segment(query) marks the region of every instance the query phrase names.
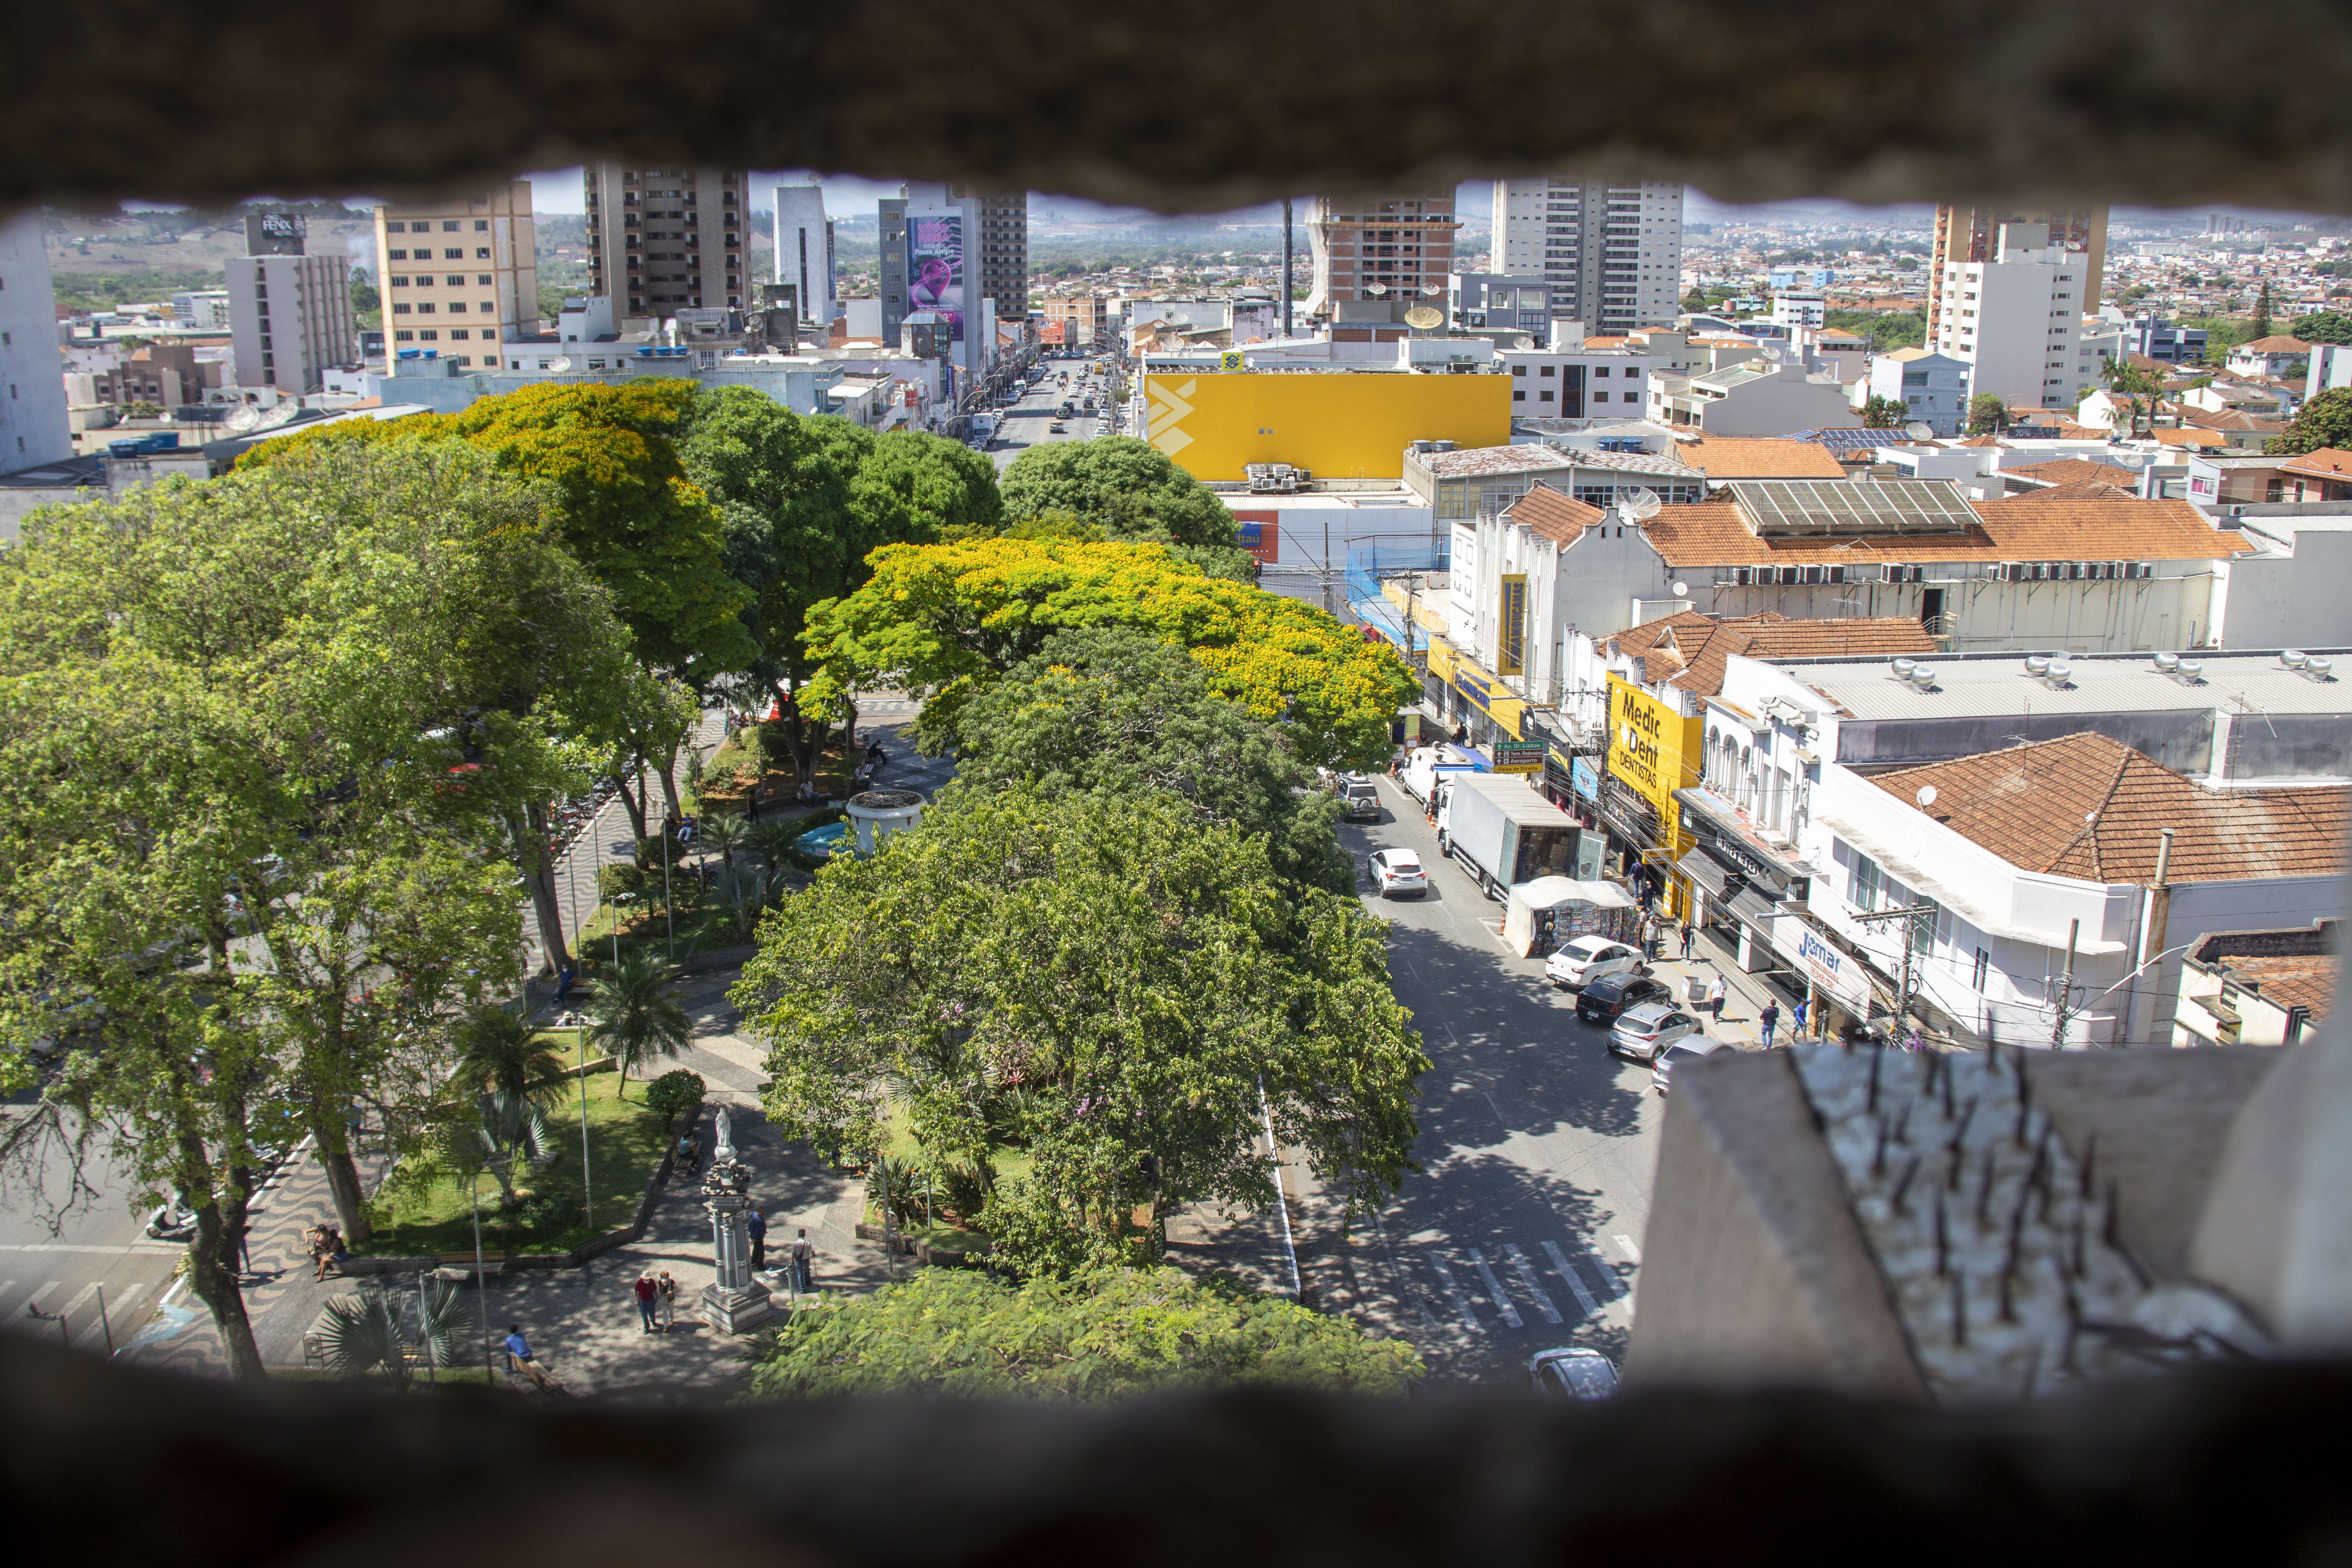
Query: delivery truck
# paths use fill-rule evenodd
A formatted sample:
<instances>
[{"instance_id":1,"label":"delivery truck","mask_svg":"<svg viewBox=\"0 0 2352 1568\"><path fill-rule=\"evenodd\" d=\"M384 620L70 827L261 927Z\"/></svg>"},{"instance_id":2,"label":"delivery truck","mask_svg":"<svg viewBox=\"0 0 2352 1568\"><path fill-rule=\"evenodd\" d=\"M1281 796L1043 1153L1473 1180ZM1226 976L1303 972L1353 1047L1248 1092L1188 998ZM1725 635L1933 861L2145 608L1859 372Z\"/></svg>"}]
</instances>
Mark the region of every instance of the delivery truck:
<instances>
[{"instance_id":1,"label":"delivery truck","mask_svg":"<svg viewBox=\"0 0 2352 1568\"><path fill-rule=\"evenodd\" d=\"M1545 876L1572 876L1581 828L1568 814L1543 797L1522 775L1455 772L1442 776L1437 823L1440 848L1469 868L1488 898L1502 900L1510 887Z\"/></svg>"},{"instance_id":2,"label":"delivery truck","mask_svg":"<svg viewBox=\"0 0 2352 1568\"><path fill-rule=\"evenodd\" d=\"M1440 779L1449 773L1485 771L1486 764L1476 753L1451 744L1440 743L1412 750L1398 775L1407 793L1425 808L1430 805L1430 795Z\"/></svg>"}]
</instances>

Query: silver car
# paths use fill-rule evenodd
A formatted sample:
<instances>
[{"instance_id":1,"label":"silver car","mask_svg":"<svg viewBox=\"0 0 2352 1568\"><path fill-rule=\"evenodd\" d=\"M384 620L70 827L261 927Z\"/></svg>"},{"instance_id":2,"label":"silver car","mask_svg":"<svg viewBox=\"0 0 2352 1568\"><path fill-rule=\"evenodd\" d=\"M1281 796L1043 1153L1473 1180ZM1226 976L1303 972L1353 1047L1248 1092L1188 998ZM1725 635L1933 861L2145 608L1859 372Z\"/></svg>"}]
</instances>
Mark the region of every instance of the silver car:
<instances>
[{"instance_id":1,"label":"silver car","mask_svg":"<svg viewBox=\"0 0 2352 1568\"><path fill-rule=\"evenodd\" d=\"M1670 1080L1675 1068L1696 1062L1724 1047L1726 1042L1701 1035L1685 1037L1668 1047L1652 1065L1653 1085L1662 1096L1668 1092Z\"/></svg>"},{"instance_id":2,"label":"silver car","mask_svg":"<svg viewBox=\"0 0 2352 1568\"><path fill-rule=\"evenodd\" d=\"M1609 1045L1611 1053L1654 1064L1667 1048L1690 1037L1704 1034L1700 1018L1675 1003L1653 1000L1640 1003L1622 1013L1612 1025Z\"/></svg>"},{"instance_id":3,"label":"silver car","mask_svg":"<svg viewBox=\"0 0 2352 1568\"><path fill-rule=\"evenodd\" d=\"M1532 1386L1540 1394L1596 1402L1612 1397L1619 1386L1615 1365L1601 1352L1587 1348L1576 1347L1541 1351L1532 1357L1528 1367Z\"/></svg>"}]
</instances>

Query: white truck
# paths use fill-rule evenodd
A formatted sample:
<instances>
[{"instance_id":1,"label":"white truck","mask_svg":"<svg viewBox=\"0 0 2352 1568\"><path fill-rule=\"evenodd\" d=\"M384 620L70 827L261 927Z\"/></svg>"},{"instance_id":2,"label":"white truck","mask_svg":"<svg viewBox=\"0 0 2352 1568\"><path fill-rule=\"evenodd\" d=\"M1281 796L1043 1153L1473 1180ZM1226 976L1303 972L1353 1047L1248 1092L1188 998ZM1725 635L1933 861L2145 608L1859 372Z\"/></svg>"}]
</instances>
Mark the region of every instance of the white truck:
<instances>
[{"instance_id":1,"label":"white truck","mask_svg":"<svg viewBox=\"0 0 2352 1568\"><path fill-rule=\"evenodd\" d=\"M1502 900L1510 887L1545 876L1572 876L1581 827L1518 775L1454 772L1443 777L1437 822L1440 848L1468 868L1489 899Z\"/></svg>"},{"instance_id":2,"label":"white truck","mask_svg":"<svg viewBox=\"0 0 2352 1568\"><path fill-rule=\"evenodd\" d=\"M1415 801L1427 807L1432 791L1438 787L1439 781L1451 773L1486 771L1486 763L1475 753L1448 743L1439 743L1412 750L1399 774L1400 782Z\"/></svg>"}]
</instances>

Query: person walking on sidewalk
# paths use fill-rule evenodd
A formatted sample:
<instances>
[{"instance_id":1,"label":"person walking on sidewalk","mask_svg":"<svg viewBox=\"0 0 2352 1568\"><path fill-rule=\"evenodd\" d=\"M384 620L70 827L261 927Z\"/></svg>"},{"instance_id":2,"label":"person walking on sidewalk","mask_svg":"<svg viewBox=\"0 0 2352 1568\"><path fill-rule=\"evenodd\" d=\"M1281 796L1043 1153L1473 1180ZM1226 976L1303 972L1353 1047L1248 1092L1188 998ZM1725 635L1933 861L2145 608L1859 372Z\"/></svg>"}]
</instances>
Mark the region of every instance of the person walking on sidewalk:
<instances>
[{"instance_id":1,"label":"person walking on sidewalk","mask_svg":"<svg viewBox=\"0 0 2352 1568\"><path fill-rule=\"evenodd\" d=\"M1707 991L1707 1005L1714 1022L1719 1031L1725 1004L1727 994L1727 984L1723 974L1719 971L1715 973Z\"/></svg>"},{"instance_id":2,"label":"person walking on sidewalk","mask_svg":"<svg viewBox=\"0 0 2352 1568\"><path fill-rule=\"evenodd\" d=\"M761 1210L755 1206L750 1210L747 1221L751 1257L751 1268L754 1272L764 1271L764 1242L766 1223Z\"/></svg>"},{"instance_id":3,"label":"person walking on sidewalk","mask_svg":"<svg viewBox=\"0 0 2352 1568\"><path fill-rule=\"evenodd\" d=\"M804 1228L799 1230L797 1237L791 1246L789 1256L793 1289L797 1294L810 1294L813 1290L813 1260L814 1249Z\"/></svg>"},{"instance_id":4,"label":"person walking on sidewalk","mask_svg":"<svg viewBox=\"0 0 2352 1568\"><path fill-rule=\"evenodd\" d=\"M1761 1046L1768 1050L1771 1047L1774 1029L1779 1018L1780 1011L1777 1003L1768 1002L1758 1016Z\"/></svg>"},{"instance_id":5,"label":"person walking on sidewalk","mask_svg":"<svg viewBox=\"0 0 2352 1568\"><path fill-rule=\"evenodd\" d=\"M657 1288L650 1277L641 1274L633 1286L633 1293L641 1317L641 1331L647 1333L659 1331L656 1312Z\"/></svg>"},{"instance_id":6,"label":"person walking on sidewalk","mask_svg":"<svg viewBox=\"0 0 2352 1568\"><path fill-rule=\"evenodd\" d=\"M665 1331L675 1323L677 1286L672 1275L666 1268L658 1274L656 1282L662 1327Z\"/></svg>"},{"instance_id":7,"label":"person walking on sidewalk","mask_svg":"<svg viewBox=\"0 0 2352 1568\"><path fill-rule=\"evenodd\" d=\"M1695 931L1695 920L1685 920L1681 923L1679 931L1680 958L1685 962L1689 960Z\"/></svg>"},{"instance_id":8,"label":"person walking on sidewalk","mask_svg":"<svg viewBox=\"0 0 2352 1568\"><path fill-rule=\"evenodd\" d=\"M1792 1005L1791 1015L1791 1044L1802 1042L1807 1037L1808 1025L1808 1002L1801 998Z\"/></svg>"}]
</instances>

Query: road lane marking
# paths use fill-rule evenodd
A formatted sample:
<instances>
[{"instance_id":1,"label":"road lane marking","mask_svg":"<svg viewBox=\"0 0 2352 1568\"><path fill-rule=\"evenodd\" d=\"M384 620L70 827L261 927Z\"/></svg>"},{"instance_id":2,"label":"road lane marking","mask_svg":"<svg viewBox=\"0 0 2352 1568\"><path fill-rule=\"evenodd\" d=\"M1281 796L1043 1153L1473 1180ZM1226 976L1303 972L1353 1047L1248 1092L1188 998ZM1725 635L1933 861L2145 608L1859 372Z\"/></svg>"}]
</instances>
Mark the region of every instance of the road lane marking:
<instances>
[{"instance_id":1,"label":"road lane marking","mask_svg":"<svg viewBox=\"0 0 2352 1568\"><path fill-rule=\"evenodd\" d=\"M47 1281L27 1298L25 1304L29 1307L37 1307L44 1298L61 1286L62 1280L51 1279Z\"/></svg>"},{"instance_id":2,"label":"road lane marking","mask_svg":"<svg viewBox=\"0 0 2352 1568\"><path fill-rule=\"evenodd\" d=\"M1517 1329L1524 1326L1523 1321L1480 1250L1471 1247L1468 1254L1485 1286L1488 1299L1510 1327Z\"/></svg>"},{"instance_id":3,"label":"road lane marking","mask_svg":"<svg viewBox=\"0 0 2352 1568\"><path fill-rule=\"evenodd\" d=\"M156 1241L135 1241L126 1244L109 1246L84 1244L0 1244L0 1252L91 1254L112 1256L122 1256L140 1251L179 1252L185 1250L185 1244Z\"/></svg>"},{"instance_id":4,"label":"road lane marking","mask_svg":"<svg viewBox=\"0 0 2352 1568\"><path fill-rule=\"evenodd\" d=\"M1483 1331L1483 1325L1476 1317L1443 1258L1433 1254L1431 1260L1454 1306L1467 1325L1475 1331Z\"/></svg>"},{"instance_id":5,"label":"road lane marking","mask_svg":"<svg viewBox=\"0 0 2352 1568\"><path fill-rule=\"evenodd\" d=\"M1370 1213L1376 1233L1390 1267L1391 1278L1401 1294L1409 1295L1425 1330L1434 1332L1438 1326L1428 1310L1423 1293L1417 1282L1409 1280L1385 1232L1385 1227L1379 1212L1376 1208Z\"/></svg>"},{"instance_id":6,"label":"road lane marking","mask_svg":"<svg viewBox=\"0 0 2352 1568\"><path fill-rule=\"evenodd\" d=\"M1638 1266L1642 1261L1642 1252L1628 1236L1622 1234L1615 1234L1612 1237L1632 1262Z\"/></svg>"},{"instance_id":7,"label":"road lane marking","mask_svg":"<svg viewBox=\"0 0 2352 1568\"><path fill-rule=\"evenodd\" d=\"M1549 1297L1541 1288L1532 1266L1516 1244L1507 1244L1504 1249L1505 1256L1529 1292L1548 1322L1557 1324L1564 1321Z\"/></svg>"},{"instance_id":8,"label":"road lane marking","mask_svg":"<svg viewBox=\"0 0 2352 1568\"><path fill-rule=\"evenodd\" d=\"M61 1315L68 1319L87 1303L98 1289L97 1281L87 1284L60 1310Z\"/></svg>"},{"instance_id":9,"label":"road lane marking","mask_svg":"<svg viewBox=\"0 0 2352 1568\"><path fill-rule=\"evenodd\" d=\"M1540 1243L1551 1259L1557 1271L1578 1300L1584 1314L1589 1317L1597 1316L1601 1308L1581 1279L1559 1245L1549 1238Z\"/></svg>"}]
</instances>

